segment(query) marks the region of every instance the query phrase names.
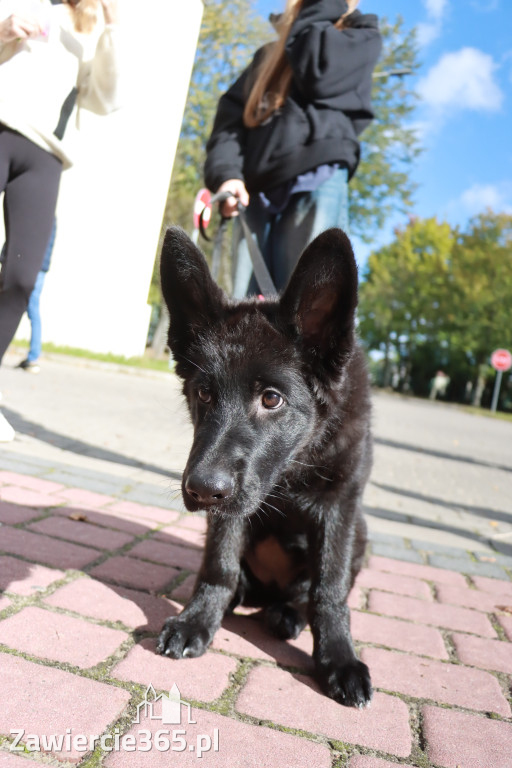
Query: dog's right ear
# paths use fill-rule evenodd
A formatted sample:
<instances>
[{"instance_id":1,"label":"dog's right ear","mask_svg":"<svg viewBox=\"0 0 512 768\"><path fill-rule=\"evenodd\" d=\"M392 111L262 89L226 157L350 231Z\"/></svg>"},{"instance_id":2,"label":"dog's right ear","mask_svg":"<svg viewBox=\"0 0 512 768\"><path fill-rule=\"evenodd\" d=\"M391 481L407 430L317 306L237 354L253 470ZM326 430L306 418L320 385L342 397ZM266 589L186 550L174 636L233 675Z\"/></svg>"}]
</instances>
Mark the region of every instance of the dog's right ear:
<instances>
[{"instance_id":1,"label":"dog's right ear","mask_svg":"<svg viewBox=\"0 0 512 768\"><path fill-rule=\"evenodd\" d=\"M160 265L161 286L164 299L169 310L171 320L169 332L169 345L175 356L183 351L193 340L199 332L207 327L220 316L224 297L223 292L212 279L208 266L202 253L193 243L185 232L180 227L170 227L166 232L162 249Z\"/></svg>"}]
</instances>

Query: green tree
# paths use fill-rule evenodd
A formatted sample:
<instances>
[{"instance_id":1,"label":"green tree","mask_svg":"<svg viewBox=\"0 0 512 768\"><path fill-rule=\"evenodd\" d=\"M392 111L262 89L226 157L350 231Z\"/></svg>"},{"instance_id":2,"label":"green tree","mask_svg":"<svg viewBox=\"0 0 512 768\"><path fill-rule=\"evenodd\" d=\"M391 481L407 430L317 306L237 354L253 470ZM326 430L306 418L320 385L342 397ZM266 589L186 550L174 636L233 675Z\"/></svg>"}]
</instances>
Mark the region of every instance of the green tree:
<instances>
[{"instance_id":1,"label":"green tree","mask_svg":"<svg viewBox=\"0 0 512 768\"><path fill-rule=\"evenodd\" d=\"M404 230L396 230L395 240L390 244L370 254L364 274L360 299L360 333L369 349L379 350L384 353L383 385L389 384L389 363L391 356L397 357L404 372L404 379L410 374L412 362L418 347L433 340L446 344L447 287L450 281L450 261L453 244L453 235L448 223L440 223L434 218L424 220L411 218Z\"/></svg>"},{"instance_id":2,"label":"green tree","mask_svg":"<svg viewBox=\"0 0 512 768\"><path fill-rule=\"evenodd\" d=\"M490 356L497 347L512 349L512 325L510 321L512 305L512 215L496 214L490 210L473 218L465 231L457 231L452 256L452 317L451 330L453 346L463 351L472 365L475 382L473 389L473 402L479 406L487 379L494 373L488 365Z\"/></svg>"}]
</instances>

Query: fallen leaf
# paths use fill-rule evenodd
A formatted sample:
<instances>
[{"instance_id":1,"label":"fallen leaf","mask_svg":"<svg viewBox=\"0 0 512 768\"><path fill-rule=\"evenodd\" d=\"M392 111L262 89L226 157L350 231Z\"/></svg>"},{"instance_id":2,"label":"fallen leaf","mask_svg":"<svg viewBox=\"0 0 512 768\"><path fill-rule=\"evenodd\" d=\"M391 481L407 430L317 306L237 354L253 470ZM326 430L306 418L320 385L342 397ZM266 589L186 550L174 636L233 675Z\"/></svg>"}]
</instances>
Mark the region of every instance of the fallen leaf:
<instances>
[{"instance_id":1,"label":"fallen leaf","mask_svg":"<svg viewBox=\"0 0 512 768\"><path fill-rule=\"evenodd\" d=\"M79 513L75 512L77 513L72 513L68 516L70 520L88 522L88 519L86 515L82 513Z\"/></svg>"},{"instance_id":2,"label":"fallen leaf","mask_svg":"<svg viewBox=\"0 0 512 768\"><path fill-rule=\"evenodd\" d=\"M512 614L512 606L496 606L497 609L502 612Z\"/></svg>"}]
</instances>

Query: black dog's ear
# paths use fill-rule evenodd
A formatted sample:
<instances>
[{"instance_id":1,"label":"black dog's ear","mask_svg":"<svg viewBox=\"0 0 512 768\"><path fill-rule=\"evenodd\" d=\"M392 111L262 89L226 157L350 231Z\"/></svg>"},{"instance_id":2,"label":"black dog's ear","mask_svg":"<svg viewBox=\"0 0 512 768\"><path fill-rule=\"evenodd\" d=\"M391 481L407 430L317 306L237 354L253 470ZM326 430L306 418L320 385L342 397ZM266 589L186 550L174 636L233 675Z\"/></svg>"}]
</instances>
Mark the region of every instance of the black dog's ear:
<instances>
[{"instance_id":1,"label":"black dog's ear","mask_svg":"<svg viewBox=\"0 0 512 768\"><path fill-rule=\"evenodd\" d=\"M223 292L212 279L208 266L202 253L193 243L185 232L180 227L170 227L166 232L162 249L160 265L161 286L164 299L169 310L171 320L169 334L169 345L174 353L177 353L189 344L196 334L214 321L220 315L224 296Z\"/></svg>"},{"instance_id":2,"label":"black dog's ear","mask_svg":"<svg viewBox=\"0 0 512 768\"><path fill-rule=\"evenodd\" d=\"M341 229L332 228L320 235L304 250L280 301L280 314L315 360L328 368L340 364L353 343L354 321L358 295L358 278L357 267L349 239Z\"/></svg>"}]
</instances>

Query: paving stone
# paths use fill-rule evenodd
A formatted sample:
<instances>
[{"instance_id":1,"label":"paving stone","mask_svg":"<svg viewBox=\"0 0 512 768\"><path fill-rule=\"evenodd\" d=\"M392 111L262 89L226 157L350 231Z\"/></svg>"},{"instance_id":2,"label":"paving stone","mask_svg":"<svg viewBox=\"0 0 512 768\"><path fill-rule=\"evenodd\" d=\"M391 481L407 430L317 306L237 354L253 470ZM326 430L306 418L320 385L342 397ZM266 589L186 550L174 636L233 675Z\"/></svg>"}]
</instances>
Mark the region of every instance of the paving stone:
<instances>
[{"instance_id":1,"label":"paving stone","mask_svg":"<svg viewBox=\"0 0 512 768\"><path fill-rule=\"evenodd\" d=\"M491 640L479 638L473 636L460 634L453 634L452 638L454 642L459 659L466 664L490 670L494 670L510 674L512 674L512 644L496 640Z\"/></svg>"},{"instance_id":2,"label":"paving stone","mask_svg":"<svg viewBox=\"0 0 512 768\"><path fill-rule=\"evenodd\" d=\"M133 517L128 518L110 509L98 510L93 509L84 505L75 507L67 505L53 510L53 515L71 519L85 518L85 521L109 529L114 529L138 536L145 535L154 527L159 523L152 523L146 520Z\"/></svg>"},{"instance_id":3,"label":"paving stone","mask_svg":"<svg viewBox=\"0 0 512 768\"><path fill-rule=\"evenodd\" d=\"M30 530L92 547L107 550L120 548L132 541L133 537L125 533L106 529L84 522L58 516L51 516L27 526Z\"/></svg>"},{"instance_id":4,"label":"paving stone","mask_svg":"<svg viewBox=\"0 0 512 768\"><path fill-rule=\"evenodd\" d=\"M146 539L138 543L127 553L130 556L142 558L166 565L188 570L198 571L200 567L202 559L202 553L197 550L165 543L151 539Z\"/></svg>"},{"instance_id":5,"label":"paving stone","mask_svg":"<svg viewBox=\"0 0 512 768\"><path fill-rule=\"evenodd\" d=\"M32 490L38 493L47 494L57 493L64 489L61 484L28 475L6 471L0 471L0 483L4 485L20 486L22 488Z\"/></svg>"},{"instance_id":6,"label":"paving stone","mask_svg":"<svg viewBox=\"0 0 512 768\"><path fill-rule=\"evenodd\" d=\"M207 767L214 766L218 768L298 768L329 768L332 762L329 750L324 746L293 735L266 728L244 723L211 712L192 708L192 717L197 723L189 725L184 714L180 728L186 730L184 737L188 748L178 754L166 751L159 751L155 748L144 754L143 761L145 768L166 768L170 765L178 765L182 768L195 768L199 765ZM118 751L108 756L103 764L109 768L140 768L141 762L140 752L125 752ZM214 731L217 727L219 738L219 750L204 752L198 761L197 743L206 743L204 736L210 736L213 744ZM148 719L143 719L140 726L133 726L129 733L137 738L138 727L156 732L161 724L154 724Z\"/></svg>"},{"instance_id":7,"label":"paving stone","mask_svg":"<svg viewBox=\"0 0 512 768\"><path fill-rule=\"evenodd\" d=\"M184 527L200 532L205 533L207 529L207 520L206 515L199 513L188 513L181 517L178 523L179 527Z\"/></svg>"},{"instance_id":8,"label":"paving stone","mask_svg":"<svg viewBox=\"0 0 512 768\"><path fill-rule=\"evenodd\" d=\"M17 555L32 560L36 560L47 565L59 568L68 569L72 568L79 569L98 558L98 551L76 544L57 540L44 535L14 528L7 526L3 526L0 542L0 548L5 552Z\"/></svg>"},{"instance_id":9,"label":"paving stone","mask_svg":"<svg viewBox=\"0 0 512 768\"><path fill-rule=\"evenodd\" d=\"M313 661L311 656L313 648L313 638L310 631L304 631L294 640L283 641L271 635L264 626L262 618L249 618L241 616L229 616L224 619L222 627L216 633L212 644L213 648L244 657L267 660L274 660L283 665L301 668L311 672L313 668Z\"/></svg>"},{"instance_id":10,"label":"paving stone","mask_svg":"<svg viewBox=\"0 0 512 768\"><path fill-rule=\"evenodd\" d=\"M105 494L100 494L79 488L65 488L60 494L64 499L75 505L85 505L94 509L102 508L116 500L113 497Z\"/></svg>"},{"instance_id":11,"label":"paving stone","mask_svg":"<svg viewBox=\"0 0 512 768\"><path fill-rule=\"evenodd\" d=\"M481 613L470 609L437 603L434 603L372 590L369 596L368 608L370 611L411 621L465 632L469 632L491 638L496 637L496 633L487 617Z\"/></svg>"},{"instance_id":12,"label":"paving stone","mask_svg":"<svg viewBox=\"0 0 512 768\"><path fill-rule=\"evenodd\" d=\"M355 756L350 761L347 768L397 768L397 763L393 762L393 763L373 757L365 756ZM413 768L415 767L408 764L400 763L400 768Z\"/></svg>"},{"instance_id":13,"label":"paving stone","mask_svg":"<svg viewBox=\"0 0 512 768\"><path fill-rule=\"evenodd\" d=\"M116 501L108 509L122 514L129 517L135 517L139 519L146 519L154 522L167 524L174 521L179 518L179 513L174 510L139 504L127 501Z\"/></svg>"},{"instance_id":14,"label":"paving stone","mask_svg":"<svg viewBox=\"0 0 512 768\"><path fill-rule=\"evenodd\" d=\"M433 553L461 560L472 560L469 552L459 547L451 547L434 542L418 540L412 539L414 540L410 540L411 546L415 549L428 554Z\"/></svg>"},{"instance_id":15,"label":"paving stone","mask_svg":"<svg viewBox=\"0 0 512 768\"><path fill-rule=\"evenodd\" d=\"M347 599L347 604L350 609L358 610L362 607L363 599L363 595L362 591L358 586L354 586L350 592Z\"/></svg>"},{"instance_id":16,"label":"paving stone","mask_svg":"<svg viewBox=\"0 0 512 768\"><path fill-rule=\"evenodd\" d=\"M351 627L354 640L367 643L371 643L440 659L445 659L449 658L442 636L437 629L398 620L355 611L351 612Z\"/></svg>"},{"instance_id":17,"label":"paving stone","mask_svg":"<svg viewBox=\"0 0 512 768\"><path fill-rule=\"evenodd\" d=\"M38 657L71 664L83 668L90 668L109 657L128 637L125 632L89 623L80 619L42 609L31 605L0 623L0 642L10 647Z\"/></svg>"},{"instance_id":18,"label":"paving stone","mask_svg":"<svg viewBox=\"0 0 512 768\"><path fill-rule=\"evenodd\" d=\"M505 633L508 639L512 642L512 616L503 614L498 614L497 618Z\"/></svg>"},{"instance_id":19,"label":"paving stone","mask_svg":"<svg viewBox=\"0 0 512 768\"><path fill-rule=\"evenodd\" d=\"M64 577L64 572L39 565L30 563L8 556L0 556L0 591L5 591L24 596L30 596L45 589L54 582Z\"/></svg>"},{"instance_id":20,"label":"paving stone","mask_svg":"<svg viewBox=\"0 0 512 768\"><path fill-rule=\"evenodd\" d=\"M445 557L440 555L428 555L429 562L432 566L440 568L447 568L468 574L480 574L483 576L493 577L498 579L502 579L506 575L503 569L499 564L475 562L470 559L457 559L449 557Z\"/></svg>"},{"instance_id":21,"label":"paving stone","mask_svg":"<svg viewBox=\"0 0 512 768\"><path fill-rule=\"evenodd\" d=\"M403 547L397 547L393 545L381 543L372 543L372 555L398 559L399 560L412 563L423 564L424 562L423 558L417 551Z\"/></svg>"},{"instance_id":22,"label":"paving stone","mask_svg":"<svg viewBox=\"0 0 512 768\"><path fill-rule=\"evenodd\" d=\"M95 471L91 471L81 467L75 471L71 468L53 471L52 476L55 480L69 487L78 487L83 490L92 492L103 496L116 497L122 497L124 489L126 488L126 479L122 477L117 477L110 475L104 475Z\"/></svg>"},{"instance_id":23,"label":"paving stone","mask_svg":"<svg viewBox=\"0 0 512 768\"><path fill-rule=\"evenodd\" d=\"M6 596L2 595L0 597L0 611L2 611L10 607L11 606L11 602Z\"/></svg>"},{"instance_id":24,"label":"paving stone","mask_svg":"<svg viewBox=\"0 0 512 768\"><path fill-rule=\"evenodd\" d=\"M180 612L181 606L162 597L157 597L146 593L111 585L107 585L93 579L80 578L62 587L44 601L49 605L73 611L84 616L112 622L118 621L131 628L141 630L155 632L159 631L167 618Z\"/></svg>"},{"instance_id":25,"label":"paving stone","mask_svg":"<svg viewBox=\"0 0 512 768\"><path fill-rule=\"evenodd\" d=\"M430 580L440 583L450 584L456 586L467 586L466 581L460 573L453 572L449 570L438 569L428 565L419 565L377 556L370 556L368 563L368 567L375 570L410 576L420 579Z\"/></svg>"},{"instance_id":26,"label":"paving stone","mask_svg":"<svg viewBox=\"0 0 512 768\"><path fill-rule=\"evenodd\" d=\"M480 562L484 563L488 562L493 563L495 562L509 569L512 569L512 557L503 554L499 552L487 553L473 552L474 557Z\"/></svg>"},{"instance_id":27,"label":"paving stone","mask_svg":"<svg viewBox=\"0 0 512 768\"><path fill-rule=\"evenodd\" d=\"M375 542L384 543L402 548L405 548L405 540L403 537L391 534L383 533L383 532L368 530L368 538L370 543Z\"/></svg>"},{"instance_id":28,"label":"paving stone","mask_svg":"<svg viewBox=\"0 0 512 768\"><path fill-rule=\"evenodd\" d=\"M92 735L102 734L110 723L119 718L131 696L127 691L54 668L34 663L10 654L2 654L0 669L0 687L3 699L0 709L0 733L9 734L11 729L24 729L26 734L49 735L66 734L66 728L72 728L71 735L83 734ZM73 751L56 753L58 757L76 762L82 757L81 753ZM28 768L34 763L25 761Z\"/></svg>"},{"instance_id":29,"label":"paving stone","mask_svg":"<svg viewBox=\"0 0 512 768\"><path fill-rule=\"evenodd\" d=\"M400 699L380 693L375 693L370 707L364 710L344 707L323 695L311 678L271 667L261 666L252 670L236 704L237 711L289 727L324 735L331 738L371 748L399 757L407 757L411 750L411 738L407 706Z\"/></svg>"},{"instance_id":30,"label":"paving stone","mask_svg":"<svg viewBox=\"0 0 512 768\"><path fill-rule=\"evenodd\" d=\"M120 585L153 591L163 590L180 572L176 569L156 564L150 564L131 557L121 556L114 556L91 570L91 575L101 580L111 581Z\"/></svg>"},{"instance_id":31,"label":"paving stone","mask_svg":"<svg viewBox=\"0 0 512 768\"><path fill-rule=\"evenodd\" d=\"M475 575L476 576L472 576L472 580L477 588L485 592L489 592L493 594L497 593L508 596L512 598L512 583L509 581L498 580Z\"/></svg>"},{"instance_id":32,"label":"paving stone","mask_svg":"<svg viewBox=\"0 0 512 768\"><path fill-rule=\"evenodd\" d=\"M413 597L425 599L431 601L433 600L432 594L428 584L419 579L372 570L366 568L361 570L356 579L355 584L361 587L368 588L375 588L382 590Z\"/></svg>"},{"instance_id":33,"label":"paving stone","mask_svg":"<svg viewBox=\"0 0 512 768\"><path fill-rule=\"evenodd\" d=\"M27 761L27 759L4 752L0 752L0 768L33 768L34 764Z\"/></svg>"},{"instance_id":34,"label":"paving stone","mask_svg":"<svg viewBox=\"0 0 512 768\"><path fill-rule=\"evenodd\" d=\"M171 525L164 528L154 534L154 539L182 546L186 546L202 550L205 543L205 533L201 531L175 525Z\"/></svg>"},{"instance_id":35,"label":"paving stone","mask_svg":"<svg viewBox=\"0 0 512 768\"><path fill-rule=\"evenodd\" d=\"M197 578L196 574L189 574L184 581L180 583L178 587L172 591L171 595L173 599L180 601L184 603L188 602L192 597L195 584Z\"/></svg>"},{"instance_id":36,"label":"paving stone","mask_svg":"<svg viewBox=\"0 0 512 768\"><path fill-rule=\"evenodd\" d=\"M495 712L506 717L510 716L510 708L495 677L486 672L461 666L373 648L364 648L361 652L361 659L369 666L374 686L418 698L422 698L475 710Z\"/></svg>"},{"instance_id":37,"label":"paving stone","mask_svg":"<svg viewBox=\"0 0 512 768\"><path fill-rule=\"evenodd\" d=\"M146 686L151 683L156 689L169 690L175 682L183 697L205 702L210 702L218 698L230 683L230 676L237 668L236 660L220 653L208 652L201 657L176 660L155 653L155 639L146 639L131 649L127 656L114 668L112 675L117 679L136 682Z\"/></svg>"},{"instance_id":38,"label":"paving stone","mask_svg":"<svg viewBox=\"0 0 512 768\"><path fill-rule=\"evenodd\" d=\"M436 595L439 602L454 605L461 606L488 613L496 610L497 606L507 604L512 602L512 598L506 595L494 594L474 589L448 586L440 584L436 586Z\"/></svg>"},{"instance_id":39,"label":"paving stone","mask_svg":"<svg viewBox=\"0 0 512 768\"><path fill-rule=\"evenodd\" d=\"M495 721L469 714L427 706L423 710L424 732L427 744L428 758L435 764L444 768L512 768L512 724Z\"/></svg>"},{"instance_id":40,"label":"paving stone","mask_svg":"<svg viewBox=\"0 0 512 768\"><path fill-rule=\"evenodd\" d=\"M33 507L41 509L52 507L62 504L65 500L61 495L53 495L28 489L21 488L17 486L3 486L0 492L0 496L3 501L23 506Z\"/></svg>"},{"instance_id":41,"label":"paving stone","mask_svg":"<svg viewBox=\"0 0 512 768\"><path fill-rule=\"evenodd\" d=\"M41 515L41 511L37 508L20 506L19 504L13 504L2 501L0 501L0 523L13 524L23 523L33 519Z\"/></svg>"},{"instance_id":42,"label":"paving stone","mask_svg":"<svg viewBox=\"0 0 512 768\"><path fill-rule=\"evenodd\" d=\"M185 511L181 499L170 498L169 489L170 488L141 483L139 483L121 494L120 495L125 501L151 507L169 511L172 505L172 514L181 514ZM167 520L171 519L167 516Z\"/></svg>"}]
</instances>

